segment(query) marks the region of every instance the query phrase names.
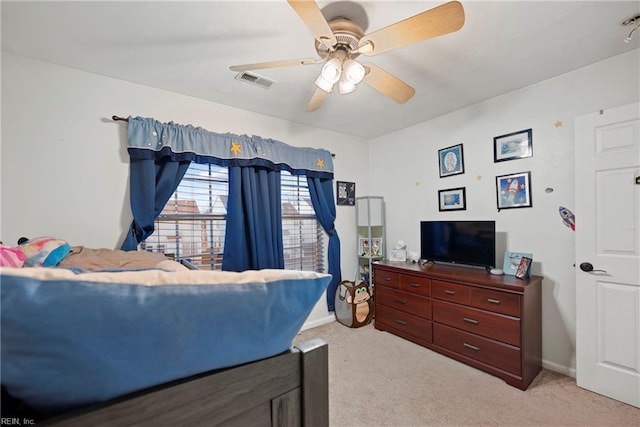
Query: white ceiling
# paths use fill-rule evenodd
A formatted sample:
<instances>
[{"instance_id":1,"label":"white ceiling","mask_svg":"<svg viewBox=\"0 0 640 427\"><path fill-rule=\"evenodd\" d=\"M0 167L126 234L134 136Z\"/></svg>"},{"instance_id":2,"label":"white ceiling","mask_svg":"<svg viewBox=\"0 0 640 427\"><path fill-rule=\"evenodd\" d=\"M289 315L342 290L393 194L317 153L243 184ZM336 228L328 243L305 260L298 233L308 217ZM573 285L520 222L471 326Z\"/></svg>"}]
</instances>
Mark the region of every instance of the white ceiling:
<instances>
[{"instance_id":1,"label":"white ceiling","mask_svg":"<svg viewBox=\"0 0 640 427\"><path fill-rule=\"evenodd\" d=\"M311 113L304 110L315 89L314 82L321 64L261 70L255 72L278 82L268 90L236 80L228 67L232 65L286 59L316 57L312 34L285 0L236 1L139 1L117 2L76 1L63 2L1 1L2 50L98 74L171 91L299 123L369 139L400 129L639 47L640 30L635 33L631 43L622 42L633 27L620 25L623 20L640 12L640 1L462 1L467 21L460 31L366 58L416 88L416 95L405 104L398 104L363 83L353 94L329 96L320 110ZM339 14L364 23L368 33L444 3L428 1L366 1L317 1L329 20ZM144 111L128 111L132 115L145 115Z\"/></svg>"}]
</instances>

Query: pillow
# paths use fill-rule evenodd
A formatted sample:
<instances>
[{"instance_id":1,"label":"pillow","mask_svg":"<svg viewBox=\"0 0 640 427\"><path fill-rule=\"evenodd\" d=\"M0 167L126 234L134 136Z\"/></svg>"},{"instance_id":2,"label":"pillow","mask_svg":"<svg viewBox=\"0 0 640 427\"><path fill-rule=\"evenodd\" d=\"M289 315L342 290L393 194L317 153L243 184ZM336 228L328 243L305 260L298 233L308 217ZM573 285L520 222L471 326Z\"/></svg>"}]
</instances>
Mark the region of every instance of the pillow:
<instances>
[{"instance_id":1,"label":"pillow","mask_svg":"<svg viewBox=\"0 0 640 427\"><path fill-rule=\"evenodd\" d=\"M0 266L7 267L22 267L26 258L24 253L21 249L0 244Z\"/></svg>"},{"instance_id":2,"label":"pillow","mask_svg":"<svg viewBox=\"0 0 640 427\"><path fill-rule=\"evenodd\" d=\"M41 237L29 240L19 246L24 253L26 257L23 265L30 267L55 267L70 253L70 246L66 241L49 237Z\"/></svg>"},{"instance_id":3,"label":"pillow","mask_svg":"<svg viewBox=\"0 0 640 427\"><path fill-rule=\"evenodd\" d=\"M149 387L212 370L223 368L273 356L287 350L330 281L331 275L307 271L271 270L236 272L198 270L165 271L157 269L131 271L75 273L65 268L0 268L0 320L2 327L0 338L0 359L2 363L2 384L9 394L40 412L58 412L109 399Z\"/></svg>"}]
</instances>

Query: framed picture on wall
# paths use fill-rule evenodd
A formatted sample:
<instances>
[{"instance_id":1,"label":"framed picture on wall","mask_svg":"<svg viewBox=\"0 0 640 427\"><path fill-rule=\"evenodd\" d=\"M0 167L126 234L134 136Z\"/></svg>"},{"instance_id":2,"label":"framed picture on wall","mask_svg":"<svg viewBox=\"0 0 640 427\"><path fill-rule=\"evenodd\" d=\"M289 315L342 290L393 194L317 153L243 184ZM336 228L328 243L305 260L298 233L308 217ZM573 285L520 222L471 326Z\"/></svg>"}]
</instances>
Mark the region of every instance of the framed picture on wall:
<instances>
[{"instance_id":1,"label":"framed picture on wall","mask_svg":"<svg viewBox=\"0 0 640 427\"><path fill-rule=\"evenodd\" d=\"M532 207L531 186L531 171L523 172L498 176L496 178L496 188L497 204L498 210L512 208L517 208Z\"/></svg>"},{"instance_id":2,"label":"framed picture on wall","mask_svg":"<svg viewBox=\"0 0 640 427\"><path fill-rule=\"evenodd\" d=\"M337 205L347 205L351 206L355 205L355 183L353 182L336 181L336 195L337 193L336 202Z\"/></svg>"},{"instance_id":3,"label":"framed picture on wall","mask_svg":"<svg viewBox=\"0 0 640 427\"><path fill-rule=\"evenodd\" d=\"M439 211L445 211L466 210L466 198L465 187L458 187L460 188L455 188L440 190L438 191L439 205Z\"/></svg>"},{"instance_id":4,"label":"framed picture on wall","mask_svg":"<svg viewBox=\"0 0 640 427\"><path fill-rule=\"evenodd\" d=\"M533 153L532 148L532 129L527 129L495 137L494 138L494 162L498 162L524 158L528 157L532 157Z\"/></svg>"},{"instance_id":5,"label":"framed picture on wall","mask_svg":"<svg viewBox=\"0 0 640 427\"><path fill-rule=\"evenodd\" d=\"M440 178L464 173L463 144L459 144L453 146L438 150L439 168Z\"/></svg>"}]
</instances>

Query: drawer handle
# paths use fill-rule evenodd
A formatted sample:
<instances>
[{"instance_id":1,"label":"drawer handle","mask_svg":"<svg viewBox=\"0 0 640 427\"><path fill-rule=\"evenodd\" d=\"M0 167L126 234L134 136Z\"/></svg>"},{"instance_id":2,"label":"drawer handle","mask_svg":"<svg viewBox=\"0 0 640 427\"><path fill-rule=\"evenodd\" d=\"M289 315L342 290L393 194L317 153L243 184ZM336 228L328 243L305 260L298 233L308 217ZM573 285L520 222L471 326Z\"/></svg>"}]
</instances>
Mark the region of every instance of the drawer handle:
<instances>
[{"instance_id":1,"label":"drawer handle","mask_svg":"<svg viewBox=\"0 0 640 427\"><path fill-rule=\"evenodd\" d=\"M410 283L409 285L412 287L417 288L421 286L419 283Z\"/></svg>"},{"instance_id":2,"label":"drawer handle","mask_svg":"<svg viewBox=\"0 0 640 427\"><path fill-rule=\"evenodd\" d=\"M491 298L487 298L487 300L489 303L496 304L500 304L500 300L493 299Z\"/></svg>"},{"instance_id":3,"label":"drawer handle","mask_svg":"<svg viewBox=\"0 0 640 427\"><path fill-rule=\"evenodd\" d=\"M448 295L455 295L455 291L448 290L444 290L444 293Z\"/></svg>"},{"instance_id":4,"label":"drawer handle","mask_svg":"<svg viewBox=\"0 0 640 427\"><path fill-rule=\"evenodd\" d=\"M406 300L400 299L396 299L395 302L401 304L406 304L407 302Z\"/></svg>"},{"instance_id":5,"label":"drawer handle","mask_svg":"<svg viewBox=\"0 0 640 427\"><path fill-rule=\"evenodd\" d=\"M395 322L399 324L405 326L403 325L407 325L407 322L402 320L396 319L395 318Z\"/></svg>"},{"instance_id":6,"label":"drawer handle","mask_svg":"<svg viewBox=\"0 0 640 427\"><path fill-rule=\"evenodd\" d=\"M391 279L392 278L388 276L384 276L386 277L383 277L383 281L390 281Z\"/></svg>"},{"instance_id":7,"label":"drawer handle","mask_svg":"<svg viewBox=\"0 0 640 427\"><path fill-rule=\"evenodd\" d=\"M479 347L475 346L472 345L465 342L463 342L463 345L464 347L474 351L479 351L480 349Z\"/></svg>"},{"instance_id":8,"label":"drawer handle","mask_svg":"<svg viewBox=\"0 0 640 427\"><path fill-rule=\"evenodd\" d=\"M463 320L464 322L476 325L477 325L480 323L476 320L472 319L464 317L463 316Z\"/></svg>"}]
</instances>

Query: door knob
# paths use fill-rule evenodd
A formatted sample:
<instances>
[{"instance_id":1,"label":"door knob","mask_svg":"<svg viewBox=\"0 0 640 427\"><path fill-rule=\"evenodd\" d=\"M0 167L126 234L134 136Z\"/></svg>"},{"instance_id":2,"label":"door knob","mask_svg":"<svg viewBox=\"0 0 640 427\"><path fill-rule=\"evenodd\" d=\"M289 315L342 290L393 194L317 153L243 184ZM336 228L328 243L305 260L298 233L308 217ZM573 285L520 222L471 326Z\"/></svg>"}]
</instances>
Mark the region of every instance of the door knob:
<instances>
[{"instance_id":1,"label":"door knob","mask_svg":"<svg viewBox=\"0 0 640 427\"><path fill-rule=\"evenodd\" d=\"M606 273L606 271L605 270L595 269L594 268L592 264L588 262L582 262L579 267L582 271L587 272L602 272Z\"/></svg>"}]
</instances>

